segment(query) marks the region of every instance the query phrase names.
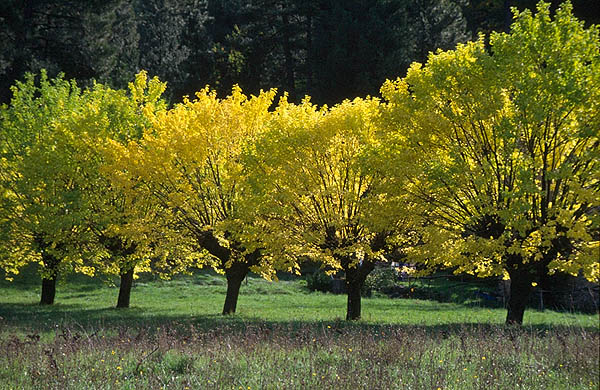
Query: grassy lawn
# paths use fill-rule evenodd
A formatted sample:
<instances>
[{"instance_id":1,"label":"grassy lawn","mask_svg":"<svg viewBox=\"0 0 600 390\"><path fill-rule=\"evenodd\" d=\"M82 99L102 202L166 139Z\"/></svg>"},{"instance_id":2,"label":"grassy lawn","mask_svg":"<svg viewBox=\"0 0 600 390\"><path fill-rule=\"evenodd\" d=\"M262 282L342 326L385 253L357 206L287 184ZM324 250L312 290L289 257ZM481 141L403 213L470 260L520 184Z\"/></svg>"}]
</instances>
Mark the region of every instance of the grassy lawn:
<instances>
[{"instance_id":1,"label":"grassy lawn","mask_svg":"<svg viewBox=\"0 0 600 390\"><path fill-rule=\"evenodd\" d=\"M167 281L143 277L135 283L130 309L114 309L119 288L107 283L80 276L73 276L58 286L55 306L38 306L39 288L35 275L27 274L11 283L0 281L0 384L0 389L79 388L116 389L152 388L281 389L312 388L353 389L598 389L600 337L598 315L527 310L523 329L504 328L505 309L471 301L469 305L413 299L363 298L363 320L353 323L344 322L346 299L344 295L309 293L301 280L283 280L275 284L252 276L243 284L236 316L219 316L224 299L226 281L220 276L204 272Z\"/></svg>"}]
</instances>

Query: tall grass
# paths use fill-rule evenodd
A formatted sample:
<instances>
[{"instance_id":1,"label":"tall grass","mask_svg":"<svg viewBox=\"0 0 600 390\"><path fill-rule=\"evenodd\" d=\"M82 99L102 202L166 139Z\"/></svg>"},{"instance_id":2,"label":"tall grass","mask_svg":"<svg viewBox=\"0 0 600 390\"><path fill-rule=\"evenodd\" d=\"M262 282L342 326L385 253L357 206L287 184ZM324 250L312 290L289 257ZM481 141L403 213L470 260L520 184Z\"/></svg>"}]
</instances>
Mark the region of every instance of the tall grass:
<instances>
[{"instance_id":1,"label":"tall grass","mask_svg":"<svg viewBox=\"0 0 600 390\"><path fill-rule=\"evenodd\" d=\"M0 283L0 389L371 389L598 389L600 336L597 315L527 310L523 329L503 327L505 310L476 303L468 305L413 299L368 298L363 300L363 320L351 323L343 321L346 296L307 292L299 280L271 283L252 277L243 286L236 316L219 316L226 285L221 277L207 272L170 281L143 279L138 281L132 295L132 309L113 309L118 289L114 286L78 276L59 287L56 306L37 306L39 292L35 278L21 280L14 284Z\"/></svg>"},{"instance_id":2,"label":"tall grass","mask_svg":"<svg viewBox=\"0 0 600 390\"><path fill-rule=\"evenodd\" d=\"M225 326L208 330L181 324L157 328L119 328L111 335L92 333L70 328L57 328L52 342L42 342L33 335L23 338L4 338L0 343L0 382L4 388L49 389L132 389L142 388L239 389L487 389L598 389L598 359L599 333L576 328L540 331L531 331L492 326L468 326L442 331L433 331L425 327L380 326L338 327L336 323L316 326L297 326L266 323L254 323L243 328Z\"/></svg>"}]
</instances>

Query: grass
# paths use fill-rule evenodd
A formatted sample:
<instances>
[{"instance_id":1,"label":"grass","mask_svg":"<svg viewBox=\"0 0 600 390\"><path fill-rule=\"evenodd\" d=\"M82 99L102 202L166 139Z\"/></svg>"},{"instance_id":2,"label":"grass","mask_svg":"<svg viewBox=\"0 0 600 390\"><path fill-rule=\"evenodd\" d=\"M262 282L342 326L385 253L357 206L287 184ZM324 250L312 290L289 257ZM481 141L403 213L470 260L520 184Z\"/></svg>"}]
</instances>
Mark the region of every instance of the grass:
<instances>
[{"instance_id":1,"label":"grass","mask_svg":"<svg viewBox=\"0 0 600 390\"><path fill-rule=\"evenodd\" d=\"M505 309L483 305L378 297L363 299L363 320L351 323L342 320L345 314L346 296L307 292L301 280L294 279L271 283L251 276L243 285L236 316L219 316L224 299L225 280L209 271L165 281L142 278L135 283L131 309L114 309L119 288L77 275L59 285L55 306L38 306L39 292L36 277L30 273L12 283L0 283L0 389L136 389L140 388L293 389L299 388L340 389L598 389L600 335L597 315L528 310L525 315L525 326L519 329L503 327Z\"/></svg>"}]
</instances>

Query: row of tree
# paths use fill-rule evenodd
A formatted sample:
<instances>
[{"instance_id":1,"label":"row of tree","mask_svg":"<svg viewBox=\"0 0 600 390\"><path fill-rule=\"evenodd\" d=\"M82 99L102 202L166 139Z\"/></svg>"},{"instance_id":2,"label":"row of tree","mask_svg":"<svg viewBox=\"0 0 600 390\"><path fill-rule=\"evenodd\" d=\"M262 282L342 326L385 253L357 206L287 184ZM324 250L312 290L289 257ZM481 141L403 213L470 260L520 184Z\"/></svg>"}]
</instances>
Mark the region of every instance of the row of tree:
<instances>
[{"instance_id":1,"label":"row of tree","mask_svg":"<svg viewBox=\"0 0 600 390\"><path fill-rule=\"evenodd\" d=\"M425 62L428 52L439 48L449 49L476 37L476 33L507 30L511 20L510 5L532 9L536 0L186 0L4 0L0 5L0 102L10 101L10 86L27 72L38 73L43 67L52 76L63 71L68 79L77 79L79 86L90 86L92 78L116 89L125 88L130 76L143 69L169 83L166 99L178 100L210 83L221 94L228 93L235 83L252 94L273 87L288 91L291 102L299 102L306 93L317 103L330 105L355 96L376 95L381 84L387 79L403 74L413 61ZM576 15L590 23L599 23L600 3L594 0L573 0ZM552 8L556 8L559 0L553 0Z\"/></svg>"},{"instance_id":2,"label":"row of tree","mask_svg":"<svg viewBox=\"0 0 600 390\"><path fill-rule=\"evenodd\" d=\"M132 280L138 272L152 272L166 277L196 267L213 267L227 277L227 292L223 314L234 313L241 283L250 270L273 279L277 270L297 272L302 259L312 258L329 271L344 271L348 297L347 320L361 318L360 290L376 263L400 256L424 270L442 267L480 276L502 275L512 280L506 323L521 323L533 281L549 272L581 273L592 282L600 279L600 244L600 40L597 26L587 28L572 15L571 3L565 3L551 19L549 4L539 3L536 15L528 11L516 15L510 33L498 33L430 55L425 64L414 63L404 78L382 84L382 98L355 98L330 107L314 105L307 97L295 105L284 95L273 109L275 89L246 97L238 86L224 99L208 87L169 109L161 98L167 85L141 71L126 91L98 84L81 91L74 81L30 75L13 87L11 103L0 110L0 265L9 277L30 262L39 263L43 282L41 304L53 304L57 276L68 270L90 274L121 275L118 307L128 307Z\"/></svg>"}]
</instances>

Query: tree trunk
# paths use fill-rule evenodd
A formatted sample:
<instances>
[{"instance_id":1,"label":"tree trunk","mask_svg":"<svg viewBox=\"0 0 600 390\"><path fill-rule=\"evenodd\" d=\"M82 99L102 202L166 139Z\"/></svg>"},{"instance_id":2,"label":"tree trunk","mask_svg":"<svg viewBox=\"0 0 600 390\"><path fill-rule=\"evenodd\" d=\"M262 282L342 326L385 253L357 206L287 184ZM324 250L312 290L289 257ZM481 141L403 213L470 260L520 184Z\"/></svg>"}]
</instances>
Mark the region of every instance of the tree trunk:
<instances>
[{"instance_id":1,"label":"tree trunk","mask_svg":"<svg viewBox=\"0 0 600 390\"><path fill-rule=\"evenodd\" d=\"M360 319L361 315L361 293L362 284L354 283L347 283L347 311L346 320L352 321Z\"/></svg>"},{"instance_id":2,"label":"tree trunk","mask_svg":"<svg viewBox=\"0 0 600 390\"><path fill-rule=\"evenodd\" d=\"M117 305L116 308L128 308L130 305L130 298L133 281L134 270L133 268L125 272L120 275L120 286Z\"/></svg>"},{"instance_id":3,"label":"tree trunk","mask_svg":"<svg viewBox=\"0 0 600 390\"><path fill-rule=\"evenodd\" d=\"M48 253L46 251L47 246L41 238L37 238L41 250L43 266L44 270L42 278L42 287L40 303L42 305L51 305L54 303L56 291L56 284L58 277L58 268L60 261L55 256Z\"/></svg>"},{"instance_id":4,"label":"tree trunk","mask_svg":"<svg viewBox=\"0 0 600 390\"><path fill-rule=\"evenodd\" d=\"M363 261L363 262L353 267L345 266L347 297L347 311L346 320L352 321L353 320L357 320L361 318L361 291L367 276L374 268L374 263L367 261Z\"/></svg>"},{"instance_id":5,"label":"tree trunk","mask_svg":"<svg viewBox=\"0 0 600 390\"><path fill-rule=\"evenodd\" d=\"M290 39L290 27L289 18L287 14L288 10L283 10L282 12L283 36L283 47L285 62L285 82L287 90L293 102L296 96L295 86L294 63Z\"/></svg>"},{"instance_id":6,"label":"tree trunk","mask_svg":"<svg viewBox=\"0 0 600 390\"><path fill-rule=\"evenodd\" d=\"M52 276L48 277L42 277L42 285L40 305L52 305L54 302L56 291L56 287L57 275Z\"/></svg>"},{"instance_id":7,"label":"tree trunk","mask_svg":"<svg viewBox=\"0 0 600 390\"><path fill-rule=\"evenodd\" d=\"M510 289L508 302L506 322L507 325L522 325L524 314L529 298L531 291L531 285L533 278L528 269L522 266L514 269L510 269L508 270L510 277Z\"/></svg>"},{"instance_id":8,"label":"tree trunk","mask_svg":"<svg viewBox=\"0 0 600 390\"><path fill-rule=\"evenodd\" d=\"M222 314L225 315L235 313L241 284L244 279L247 275L251 266L258 264L260 257L260 252L258 249L250 253L246 253L243 258L238 261L233 261L230 267L224 268L231 258L232 254L232 249L222 246L212 230L202 232L196 237L200 246L219 259L224 270L227 280L227 292ZM232 246L237 254L246 252L243 247L233 241ZM225 233L226 238L231 235Z\"/></svg>"},{"instance_id":9,"label":"tree trunk","mask_svg":"<svg viewBox=\"0 0 600 390\"><path fill-rule=\"evenodd\" d=\"M504 0L503 4L504 24L504 32L509 32L512 21L512 17L511 4L510 0Z\"/></svg>"},{"instance_id":10,"label":"tree trunk","mask_svg":"<svg viewBox=\"0 0 600 390\"><path fill-rule=\"evenodd\" d=\"M231 266L225 270L227 281L227 292L222 314L224 315L233 314L236 312L237 303L241 284L244 279L247 275L249 270L249 264L242 262L234 262Z\"/></svg>"},{"instance_id":11,"label":"tree trunk","mask_svg":"<svg viewBox=\"0 0 600 390\"><path fill-rule=\"evenodd\" d=\"M305 91L311 91L313 86L313 63L312 58L313 54L312 41L312 22L313 18L310 10L306 20L307 29L306 30L306 65L305 63L306 71L306 82Z\"/></svg>"}]
</instances>

